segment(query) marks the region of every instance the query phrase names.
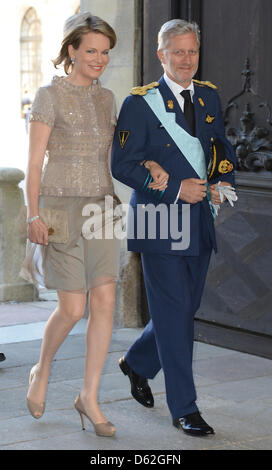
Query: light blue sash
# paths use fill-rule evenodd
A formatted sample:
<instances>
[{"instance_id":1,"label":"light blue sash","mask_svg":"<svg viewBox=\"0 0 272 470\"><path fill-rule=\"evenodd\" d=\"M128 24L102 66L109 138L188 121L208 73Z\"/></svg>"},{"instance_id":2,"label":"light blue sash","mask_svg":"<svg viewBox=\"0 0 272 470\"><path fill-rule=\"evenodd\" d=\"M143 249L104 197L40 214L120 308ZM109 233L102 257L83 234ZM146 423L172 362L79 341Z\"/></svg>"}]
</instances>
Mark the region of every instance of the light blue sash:
<instances>
[{"instance_id":1,"label":"light blue sash","mask_svg":"<svg viewBox=\"0 0 272 470\"><path fill-rule=\"evenodd\" d=\"M175 113L169 112L166 111L164 102L162 96L157 88L152 88L143 97L154 113L158 118L166 130L187 160L201 179L207 179L206 158L202 146L198 138L192 136L185 131L182 127L177 124ZM207 191L207 195L212 213L214 217L214 210L209 199L209 191Z\"/></svg>"}]
</instances>

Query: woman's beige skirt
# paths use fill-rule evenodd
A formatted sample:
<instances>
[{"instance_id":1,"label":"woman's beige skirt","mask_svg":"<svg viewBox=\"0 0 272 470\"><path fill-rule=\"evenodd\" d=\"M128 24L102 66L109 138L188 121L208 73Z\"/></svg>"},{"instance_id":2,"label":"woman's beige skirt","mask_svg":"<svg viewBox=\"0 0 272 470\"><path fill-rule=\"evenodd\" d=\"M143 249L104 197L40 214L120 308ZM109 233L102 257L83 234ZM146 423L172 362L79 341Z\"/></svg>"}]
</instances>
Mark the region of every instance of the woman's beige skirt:
<instances>
[{"instance_id":1,"label":"woman's beige skirt","mask_svg":"<svg viewBox=\"0 0 272 470\"><path fill-rule=\"evenodd\" d=\"M119 272L120 240L112 226L120 222L120 217L116 216L112 217L113 212L105 202L105 198L83 197L68 197L40 196L39 206L67 211L68 220L68 243L51 243L47 246L35 244L27 241L26 255L20 275L25 279L37 285L43 286L49 289L69 291L86 290L100 285L117 281ZM113 202L113 211L116 206L116 202L111 198Z\"/></svg>"}]
</instances>

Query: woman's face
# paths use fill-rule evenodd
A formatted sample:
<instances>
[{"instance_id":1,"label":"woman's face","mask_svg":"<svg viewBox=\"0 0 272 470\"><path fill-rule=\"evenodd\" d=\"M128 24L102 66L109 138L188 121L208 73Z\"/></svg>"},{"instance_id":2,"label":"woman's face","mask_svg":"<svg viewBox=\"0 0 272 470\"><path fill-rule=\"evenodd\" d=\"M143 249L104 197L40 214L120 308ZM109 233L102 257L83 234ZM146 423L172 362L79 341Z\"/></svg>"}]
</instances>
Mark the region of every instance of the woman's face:
<instances>
[{"instance_id":1,"label":"woman's face","mask_svg":"<svg viewBox=\"0 0 272 470\"><path fill-rule=\"evenodd\" d=\"M81 81L89 85L94 80L98 79L104 71L109 61L110 39L101 33L90 32L83 35L82 38L81 43L78 49L74 49L72 45L68 46L70 57L75 59L72 73L82 80Z\"/></svg>"}]
</instances>

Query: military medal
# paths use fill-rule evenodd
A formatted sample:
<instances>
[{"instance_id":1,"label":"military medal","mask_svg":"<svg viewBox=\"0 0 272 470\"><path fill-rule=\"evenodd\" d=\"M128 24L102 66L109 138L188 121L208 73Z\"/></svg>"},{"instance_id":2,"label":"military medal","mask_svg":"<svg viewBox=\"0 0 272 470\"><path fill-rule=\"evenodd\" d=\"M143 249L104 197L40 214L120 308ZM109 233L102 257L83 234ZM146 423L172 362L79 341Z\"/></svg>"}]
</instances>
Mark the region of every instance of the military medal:
<instances>
[{"instance_id":1,"label":"military medal","mask_svg":"<svg viewBox=\"0 0 272 470\"><path fill-rule=\"evenodd\" d=\"M203 101L201 97L199 98L198 99L198 100L201 106L204 107L205 106Z\"/></svg>"}]
</instances>

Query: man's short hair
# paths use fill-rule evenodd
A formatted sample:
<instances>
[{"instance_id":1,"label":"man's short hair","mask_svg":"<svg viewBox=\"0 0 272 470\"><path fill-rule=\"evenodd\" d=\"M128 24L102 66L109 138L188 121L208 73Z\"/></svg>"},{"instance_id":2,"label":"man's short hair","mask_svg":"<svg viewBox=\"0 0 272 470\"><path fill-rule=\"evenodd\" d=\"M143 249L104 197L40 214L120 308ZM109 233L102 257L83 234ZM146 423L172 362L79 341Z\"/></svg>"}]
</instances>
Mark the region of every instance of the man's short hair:
<instances>
[{"instance_id":1,"label":"man's short hair","mask_svg":"<svg viewBox=\"0 0 272 470\"><path fill-rule=\"evenodd\" d=\"M198 24L194 22L192 23L179 19L173 19L163 24L158 34L158 50L166 48L170 39L175 36L184 34L189 33L195 33L199 47L200 45L200 30Z\"/></svg>"}]
</instances>

